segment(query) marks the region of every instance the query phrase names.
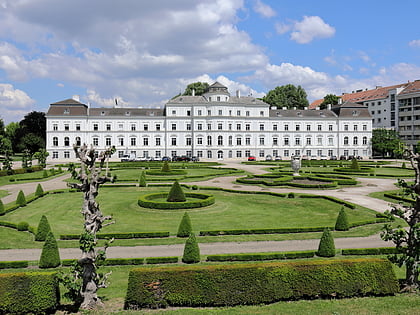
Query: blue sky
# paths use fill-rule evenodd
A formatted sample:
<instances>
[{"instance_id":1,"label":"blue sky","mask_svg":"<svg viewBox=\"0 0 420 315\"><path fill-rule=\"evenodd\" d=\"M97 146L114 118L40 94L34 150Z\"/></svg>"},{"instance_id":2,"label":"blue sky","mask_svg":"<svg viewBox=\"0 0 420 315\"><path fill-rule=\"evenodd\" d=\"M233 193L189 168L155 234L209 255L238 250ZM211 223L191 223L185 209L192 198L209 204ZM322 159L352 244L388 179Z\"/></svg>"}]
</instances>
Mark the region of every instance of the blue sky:
<instances>
[{"instance_id":1,"label":"blue sky","mask_svg":"<svg viewBox=\"0 0 420 315\"><path fill-rule=\"evenodd\" d=\"M290 84L301 85L306 91L311 102L330 93L339 94L355 90L395 84L420 79L420 29L417 24L420 2L415 0L394 1L388 0L351 1L227 0L88 0L0 0L0 116L5 122L20 121L25 114L33 110L46 111L51 103L79 95L82 102L95 107L113 106L116 98L121 107L158 107L185 88L190 82L203 81L211 83L217 80L228 87L231 93L241 89L242 94L260 97L276 86Z\"/></svg>"}]
</instances>

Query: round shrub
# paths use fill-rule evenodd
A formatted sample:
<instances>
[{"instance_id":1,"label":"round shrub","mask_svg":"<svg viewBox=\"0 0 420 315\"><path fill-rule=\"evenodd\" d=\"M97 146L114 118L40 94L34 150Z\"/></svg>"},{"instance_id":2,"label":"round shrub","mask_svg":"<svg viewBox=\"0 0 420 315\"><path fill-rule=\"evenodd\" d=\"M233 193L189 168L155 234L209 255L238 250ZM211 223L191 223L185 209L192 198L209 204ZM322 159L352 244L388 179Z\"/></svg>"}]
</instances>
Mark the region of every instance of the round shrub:
<instances>
[{"instance_id":1,"label":"round shrub","mask_svg":"<svg viewBox=\"0 0 420 315\"><path fill-rule=\"evenodd\" d=\"M179 225L177 233L177 237L188 237L192 232L192 227L190 218L187 212L185 212Z\"/></svg>"},{"instance_id":2,"label":"round shrub","mask_svg":"<svg viewBox=\"0 0 420 315\"><path fill-rule=\"evenodd\" d=\"M170 172L171 170L170 165L169 167L169 163L168 161L164 161L163 165L161 169L162 172Z\"/></svg>"},{"instance_id":3,"label":"round shrub","mask_svg":"<svg viewBox=\"0 0 420 315\"><path fill-rule=\"evenodd\" d=\"M28 231L29 225L29 223L27 222L22 221L24 222L19 222L16 226L18 231Z\"/></svg>"},{"instance_id":4,"label":"round shrub","mask_svg":"<svg viewBox=\"0 0 420 315\"><path fill-rule=\"evenodd\" d=\"M51 230L49 223L46 216L44 215L42 215L42 216L38 225L38 227L35 236L35 241L45 241L48 234Z\"/></svg>"},{"instance_id":5,"label":"round shrub","mask_svg":"<svg viewBox=\"0 0 420 315\"><path fill-rule=\"evenodd\" d=\"M200 252L198 244L194 233L191 233L185 244L182 260L182 262L190 264L192 263L196 263L200 262Z\"/></svg>"},{"instance_id":6,"label":"round shrub","mask_svg":"<svg viewBox=\"0 0 420 315\"><path fill-rule=\"evenodd\" d=\"M182 189L177 180L175 180L168 195L167 200L169 202L185 202L186 200L185 194L184 193Z\"/></svg>"},{"instance_id":7,"label":"round shrub","mask_svg":"<svg viewBox=\"0 0 420 315\"><path fill-rule=\"evenodd\" d=\"M49 232L46 239L44 244L39 262L39 268L53 268L57 267L61 264L59 252L58 248L57 243L52 232Z\"/></svg>"},{"instance_id":8,"label":"round shrub","mask_svg":"<svg viewBox=\"0 0 420 315\"><path fill-rule=\"evenodd\" d=\"M317 253L318 256L323 257L334 257L335 255L335 246L333 237L329 229L327 228L328 229L324 229L324 231L320 241Z\"/></svg>"},{"instance_id":9,"label":"round shrub","mask_svg":"<svg viewBox=\"0 0 420 315\"><path fill-rule=\"evenodd\" d=\"M344 208L345 207L342 207L337 218L335 226L335 230L341 231L345 231L349 230L349 224L346 212Z\"/></svg>"},{"instance_id":10,"label":"round shrub","mask_svg":"<svg viewBox=\"0 0 420 315\"><path fill-rule=\"evenodd\" d=\"M165 209L169 210L174 209L186 209L204 207L213 204L215 200L214 196L202 193L194 193L190 192L185 194L186 197L192 200L187 200L184 202L176 202L158 201L155 199L162 199L167 197L167 193L153 193L140 196L138 200L138 205L146 208L159 209Z\"/></svg>"},{"instance_id":11,"label":"round shrub","mask_svg":"<svg viewBox=\"0 0 420 315\"><path fill-rule=\"evenodd\" d=\"M295 196L294 192L289 192L291 193L288 193L287 197L288 195L288 198L295 198Z\"/></svg>"},{"instance_id":12,"label":"round shrub","mask_svg":"<svg viewBox=\"0 0 420 315\"><path fill-rule=\"evenodd\" d=\"M25 196L22 190L20 190L17 197L16 202L17 205L20 206L25 206L27 203Z\"/></svg>"},{"instance_id":13,"label":"round shrub","mask_svg":"<svg viewBox=\"0 0 420 315\"><path fill-rule=\"evenodd\" d=\"M198 186L196 185L192 185L191 188L193 190L198 190Z\"/></svg>"}]
</instances>

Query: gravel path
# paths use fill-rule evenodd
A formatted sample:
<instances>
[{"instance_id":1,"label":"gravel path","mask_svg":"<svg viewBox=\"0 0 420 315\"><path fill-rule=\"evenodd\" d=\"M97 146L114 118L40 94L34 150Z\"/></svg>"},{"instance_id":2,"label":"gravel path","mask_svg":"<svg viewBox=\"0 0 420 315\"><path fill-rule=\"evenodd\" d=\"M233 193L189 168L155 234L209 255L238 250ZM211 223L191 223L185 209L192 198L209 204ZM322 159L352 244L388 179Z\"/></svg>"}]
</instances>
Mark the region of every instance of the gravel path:
<instances>
[{"instance_id":1,"label":"gravel path","mask_svg":"<svg viewBox=\"0 0 420 315\"><path fill-rule=\"evenodd\" d=\"M278 188L242 185L234 183L237 176L230 176L216 178L211 180L191 183L201 186L213 186L241 190L283 192L297 192L332 196L346 200L380 212L390 209L389 203L367 196L371 192L395 189L396 179L358 178L362 186L331 190L313 190L290 188ZM204 243L200 244L200 250L202 255L229 253L270 252L304 250L317 250L320 239L311 240L271 241L247 242L230 242ZM124 258L174 256L182 256L184 244L176 245L139 246L131 247L121 247L117 246L109 247L107 251L107 258ZM367 237L339 238L335 239L336 248L354 248L383 247L392 246L392 244L382 241L378 234ZM11 249L9 250L0 250L0 261L39 260L41 249ZM10 194L2 199L3 203L15 201L19 190L23 190L26 195L35 192L37 183L25 183L1 186L0 190L7 190ZM229 162L222 166L242 169L254 174L266 173L264 165L251 165ZM71 175L67 174L41 183L44 190L58 189L67 187L64 181ZM60 250L60 258L69 259L81 256L78 248L65 248Z\"/></svg>"}]
</instances>

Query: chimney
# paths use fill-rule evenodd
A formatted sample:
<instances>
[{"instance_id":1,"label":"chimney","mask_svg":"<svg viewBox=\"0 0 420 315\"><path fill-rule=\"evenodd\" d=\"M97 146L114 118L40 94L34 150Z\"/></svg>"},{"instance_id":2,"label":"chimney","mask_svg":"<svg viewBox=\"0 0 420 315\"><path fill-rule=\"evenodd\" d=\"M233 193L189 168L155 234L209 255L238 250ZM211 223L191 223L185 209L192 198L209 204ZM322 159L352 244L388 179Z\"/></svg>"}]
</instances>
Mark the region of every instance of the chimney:
<instances>
[{"instance_id":1,"label":"chimney","mask_svg":"<svg viewBox=\"0 0 420 315\"><path fill-rule=\"evenodd\" d=\"M282 110L287 110L287 107L282 107Z\"/></svg>"},{"instance_id":2,"label":"chimney","mask_svg":"<svg viewBox=\"0 0 420 315\"><path fill-rule=\"evenodd\" d=\"M240 90L236 90L236 95L239 99L241 97L240 92Z\"/></svg>"},{"instance_id":3,"label":"chimney","mask_svg":"<svg viewBox=\"0 0 420 315\"><path fill-rule=\"evenodd\" d=\"M195 96L195 89L192 89L192 96Z\"/></svg>"},{"instance_id":4,"label":"chimney","mask_svg":"<svg viewBox=\"0 0 420 315\"><path fill-rule=\"evenodd\" d=\"M80 102L80 96L78 95L74 95L73 94L72 99L78 102Z\"/></svg>"},{"instance_id":5,"label":"chimney","mask_svg":"<svg viewBox=\"0 0 420 315\"><path fill-rule=\"evenodd\" d=\"M332 106L331 104L327 104L327 109L330 110L331 110Z\"/></svg>"},{"instance_id":6,"label":"chimney","mask_svg":"<svg viewBox=\"0 0 420 315\"><path fill-rule=\"evenodd\" d=\"M341 105L343 101L342 98L339 98L338 100L338 104Z\"/></svg>"}]
</instances>

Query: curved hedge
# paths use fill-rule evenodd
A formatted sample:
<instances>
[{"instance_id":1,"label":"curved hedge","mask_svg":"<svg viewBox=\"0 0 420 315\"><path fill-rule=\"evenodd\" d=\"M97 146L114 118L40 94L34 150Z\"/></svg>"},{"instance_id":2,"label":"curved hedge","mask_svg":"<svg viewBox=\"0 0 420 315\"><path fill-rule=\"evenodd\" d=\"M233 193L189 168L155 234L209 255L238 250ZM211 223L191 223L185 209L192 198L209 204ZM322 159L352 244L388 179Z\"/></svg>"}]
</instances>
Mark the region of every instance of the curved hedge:
<instances>
[{"instance_id":1,"label":"curved hedge","mask_svg":"<svg viewBox=\"0 0 420 315\"><path fill-rule=\"evenodd\" d=\"M160 176L165 176L182 175L186 175L187 173L187 171L183 170L172 170L168 171L154 170L147 170L146 173L147 175Z\"/></svg>"},{"instance_id":2,"label":"curved hedge","mask_svg":"<svg viewBox=\"0 0 420 315\"><path fill-rule=\"evenodd\" d=\"M165 209L169 210L174 209L185 209L203 207L211 205L216 201L214 196L202 193L195 193L189 192L185 193L186 198L187 196L187 201L183 202L174 202L158 201L154 201L157 199L166 198L169 193L153 193L140 196L138 200L138 205L146 208L159 209ZM188 200L188 198L194 198L194 200Z\"/></svg>"},{"instance_id":3,"label":"curved hedge","mask_svg":"<svg viewBox=\"0 0 420 315\"><path fill-rule=\"evenodd\" d=\"M332 179L324 178L319 178L316 176L295 176L278 174L264 174L262 175L254 175L236 179L236 183L249 184L262 184L268 186L285 186L301 188L337 188L337 181ZM324 183L312 183L314 184L307 183L303 183L293 182L293 180L309 180L316 181ZM271 181L265 180L267 179L271 179Z\"/></svg>"},{"instance_id":4,"label":"curved hedge","mask_svg":"<svg viewBox=\"0 0 420 315\"><path fill-rule=\"evenodd\" d=\"M187 306L191 307L212 306L255 305L285 300L310 299L323 297L328 298L334 298L376 295L390 295L399 292L399 284L389 260L370 258L365 259L326 260L287 262L231 264L211 266L181 266L149 268L137 268L130 271L127 292L124 309L157 308L172 306Z\"/></svg>"}]
</instances>

